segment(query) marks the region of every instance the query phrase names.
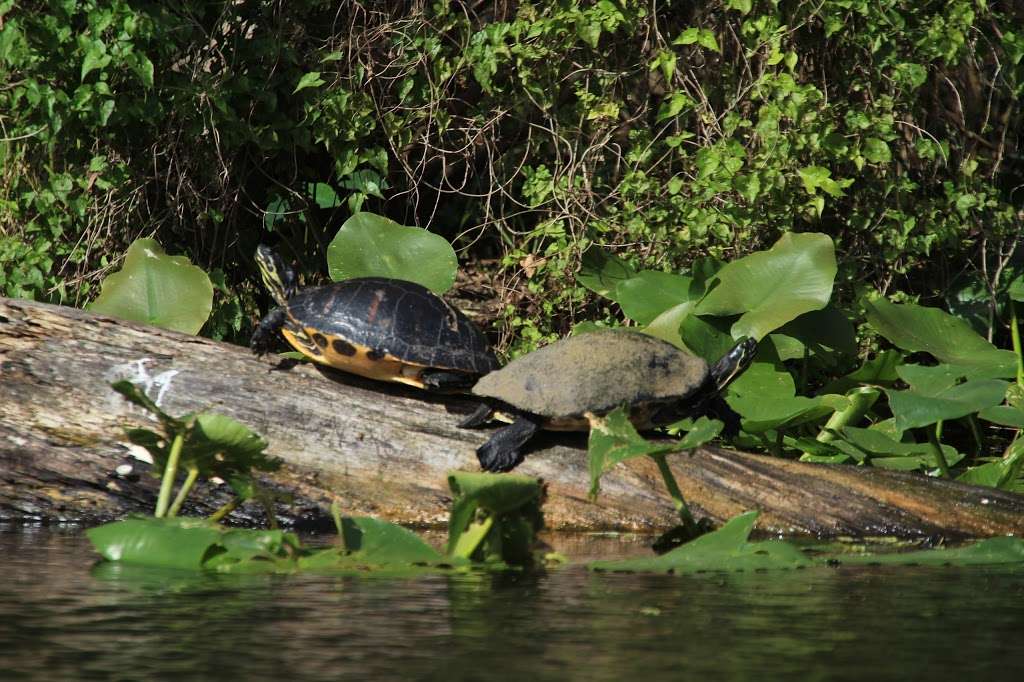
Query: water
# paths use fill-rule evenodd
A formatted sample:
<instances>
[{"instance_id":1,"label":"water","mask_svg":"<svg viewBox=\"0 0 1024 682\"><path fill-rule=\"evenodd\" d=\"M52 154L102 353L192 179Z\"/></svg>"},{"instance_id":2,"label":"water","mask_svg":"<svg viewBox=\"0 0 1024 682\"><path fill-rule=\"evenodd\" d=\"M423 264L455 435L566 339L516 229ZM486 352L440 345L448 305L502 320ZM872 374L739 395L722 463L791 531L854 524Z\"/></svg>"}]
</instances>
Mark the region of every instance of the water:
<instances>
[{"instance_id":1,"label":"water","mask_svg":"<svg viewBox=\"0 0 1024 682\"><path fill-rule=\"evenodd\" d=\"M80 530L0 528L0 680L530 680L790 679L801 680L1019 680L1024 672L1019 636L1024 630L1024 570L1004 568L850 568L682 577L592 574L575 567L538 575L479 575L402 579L283 576L224 577L93 565L93 556ZM638 553L637 544L594 540L567 546L573 554Z\"/></svg>"}]
</instances>

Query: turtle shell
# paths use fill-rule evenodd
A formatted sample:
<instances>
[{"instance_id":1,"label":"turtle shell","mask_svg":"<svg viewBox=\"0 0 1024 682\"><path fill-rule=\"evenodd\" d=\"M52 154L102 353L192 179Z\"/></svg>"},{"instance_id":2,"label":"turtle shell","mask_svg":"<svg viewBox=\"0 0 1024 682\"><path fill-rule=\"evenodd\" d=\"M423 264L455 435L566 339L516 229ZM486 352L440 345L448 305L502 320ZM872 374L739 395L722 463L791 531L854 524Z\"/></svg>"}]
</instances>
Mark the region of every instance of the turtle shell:
<instances>
[{"instance_id":1,"label":"turtle shell","mask_svg":"<svg viewBox=\"0 0 1024 682\"><path fill-rule=\"evenodd\" d=\"M497 399L520 410L550 419L562 419L579 416L586 412L602 414L624 404L634 406L678 400L694 394L707 384L709 373L708 365L703 359L689 354L662 340L640 333L610 330L593 332L567 338L518 358L499 370L486 375L475 384L472 392L478 396Z\"/></svg>"},{"instance_id":2,"label":"turtle shell","mask_svg":"<svg viewBox=\"0 0 1024 682\"><path fill-rule=\"evenodd\" d=\"M425 287L414 282L372 277L357 278L300 291L289 299L286 312L288 317L283 332L292 344L318 361L345 368L361 363L380 365L382 369L365 374L369 376L392 374L398 365L447 369L476 374L484 374L497 368L498 362L482 331L462 313Z\"/></svg>"}]
</instances>

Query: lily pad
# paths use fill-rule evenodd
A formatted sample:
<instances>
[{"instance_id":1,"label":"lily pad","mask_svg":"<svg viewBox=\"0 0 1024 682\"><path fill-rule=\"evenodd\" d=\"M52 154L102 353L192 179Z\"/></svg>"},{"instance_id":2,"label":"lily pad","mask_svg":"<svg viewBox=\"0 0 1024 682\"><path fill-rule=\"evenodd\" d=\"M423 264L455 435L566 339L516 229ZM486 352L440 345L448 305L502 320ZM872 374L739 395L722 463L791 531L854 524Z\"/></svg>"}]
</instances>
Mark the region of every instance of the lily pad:
<instances>
[{"instance_id":1,"label":"lily pad","mask_svg":"<svg viewBox=\"0 0 1024 682\"><path fill-rule=\"evenodd\" d=\"M183 256L169 256L154 239L137 239L128 249L122 269L106 277L102 283L100 295L87 307L92 311L134 321L153 325L189 334L196 334L210 316L213 297L213 286L207 274Z\"/></svg>"},{"instance_id":2,"label":"lily pad","mask_svg":"<svg viewBox=\"0 0 1024 682\"><path fill-rule=\"evenodd\" d=\"M202 519L172 518L135 518L102 525L87 530L86 534L96 551L108 561L120 561L131 564L178 569L199 570L210 556L211 549L220 541L224 528Z\"/></svg>"},{"instance_id":3,"label":"lily pad","mask_svg":"<svg viewBox=\"0 0 1024 682\"><path fill-rule=\"evenodd\" d=\"M776 569L795 569L809 566L813 563L796 547L785 542L774 540L759 542L749 542L749 536L759 512L751 511L733 518L718 530L700 537L660 556L635 559L591 562L588 566L591 570L621 572L646 572L682 574L710 571L756 571Z\"/></svg>"},{"instance_id":4,"label":"lily pad","mask_svg":"<svg viewBox=\"0 0 1024 682\"><path fill-rule=\"evenodd\" d=\"M1007 564L1024 564L1024 539L1006 536L985 539L964 547L948 549L935 549L886 554L854 555L845 555L835 558L839 563L853 565L915 565L936 566L953 565L957 566Z\"/></svg>"},{"instance_id":5,"label":"lily pad","mask_svg":"<svg viewBox=\"0 0 1024 682\"><path fill-rule=\"evenodd\" d=\"M342 225L328 247L327 255L330 277L336 281L359 277L383 277L416 282L439 294L447 291L454 283L458 264L455 252L450 243L442 237L421 228L404 226L382 216L367 212L355 213Z\"/></svg>"}]
</instances>

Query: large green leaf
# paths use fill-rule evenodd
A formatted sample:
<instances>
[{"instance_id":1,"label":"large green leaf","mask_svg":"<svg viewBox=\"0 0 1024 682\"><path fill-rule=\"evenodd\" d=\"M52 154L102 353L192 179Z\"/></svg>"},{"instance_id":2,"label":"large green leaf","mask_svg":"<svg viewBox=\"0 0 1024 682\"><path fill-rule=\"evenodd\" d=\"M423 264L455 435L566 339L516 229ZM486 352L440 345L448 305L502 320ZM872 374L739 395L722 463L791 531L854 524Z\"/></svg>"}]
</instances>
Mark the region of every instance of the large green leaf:
<instances>
[{"instance_id":1,"label":"large green leaf","mask_svg":"<svg viewBox=\"0 0 1024 682\"><path fill-rule=\"evenodd\" d=\"M668 309L691 300L690 289L693 281L691 277L656 271L644 270L629 278L618 283L611 298L617 302L626 316L641 325L647 325Z\"/></svg>"},{"instance_id":2,"label":"large green leaf","mask_svg":"<svg viewBox=\"0 0 1024 682\"><path fill-rule=\"evenodd\" d=\"M591 562L588 566L591 570L625 572L650 572L680 574L708 571L758 571L774 569L792 569L810 566L812 562L797 547L781 541L748 542L749 535L758 516L758 512L751 511L730 519L721 529L702 536L660 556L646 558Z\"/></svg>"},{"instance_id":3,"label":"large green leaf","mask_svg":"<svg viewBox=\"0 0 1024 682\"><path fill-rule=\"evenodd\" d=\"M168 256L157 242L151 239L137 239L128 249L122 269L106 277L103 282L100 295L87 307L95 312L191 334L198 333L209 316L212 308L213 286L207 274L183 256Z\"/></svg>"},{"instance_id":4,"label":"large green leaf","mask_svg":"<svg viewBox=\"0 0 1024 682\"><path fill-rule=\"evenodd\" d=\"M979 411L978 417L990 422L1019 429L1024 429L1024 410L1020 407L1008 405L999 405Z\"/></svg>"},{"instance_id":5,"label":"large green leaf","mask_svg":"<svg viewBox=\"0 0 1024 682\"><path fill-rule=\"evenodd\" d=\"M820 310L816 310L805 313L784 325L770 336L777 349L779 360L801 359L806 351L809 355L830 366L838 363L842 357L855 355L857 351L856 332L852 323L843 313L830 305Z\"/></svg>"},{"instance_id":6,"label":"large green leaf","mask_svg":"<svg viewBox=\"0 0 1024 682\"><path fill-rule=\"evenodd\" d=\"M87 530L86 534L96 551L109 561L122 561L126 563L158 567L200 570L212 549L220 540L223 528L208 521L175 517L171 519L137 518L106 524Z\"/></svg>"},{"instance_id":7,"label":"large green leaf","mask_svg":"<svg viewBox=\"0 0 1024 682\"><path fill-rule=\"evenodd\" d=\"M342 225L328 247L327 258L331 278L338 281L359 277L383 277L416 282L438 293L446 292L454 283L458 264L454 250L445 238L420 228L403 226L385 217L367 212L355 213Z\"/></svg>"},{"instance_id":8,"label":"large green leaf","mask_svg":"<svg viewBox=\"0 0 1024 682\"><path fill-rule=\"evenodd\" d=\"M1024 468L1024 437L1018 437L1009 447L1005 456L978 466L970 468L956 479L968 483L1006 489L1013 489Z\"/></svg>"},{"instance_id":9,"label":"large green leaf","mask_svg":"<svg viewBox=\"0 0 1024 682\"><path fill-rule=\"evenodd\" d=\"M441 554L427 543L417 534L399 525L370 517L347 517L342 519L342 531L345 548L353 561L376 565L395 564L439 563L442 559Z\"/></svg>"},{"instance_id":10,"label":"large green leaf","mask_svg":"<svg viewBox=\"0 0 1024 682\"><path fill-rule=\"evenodd\" d=\"M912 390L900 391L886 388L891 410L896 420L896 427L901 431L925 426L944 420L960 418L992 407L1002 403L1008 386L1007 382L996 380L972 380L928 395Z\"/></svg>"},{"instance_id":11,"label":"large green leaf","mask_svg":"<svg viewBox=\"0 0 1024 682\"><path fill-rule=\"evenodd\" d=\"M611 253L606 251L597 245L592 245L583 254L580 269L576 277L578 283L602 296L610 296L621 282L636 276L636 273L628 263Z\"/></svg>"},{"instance_id":12,"label":"large green leaf","mask_svg":"<svg viewBox=\"0 0 1024 682\"><path fill-rule=\"evenodd\" d=\"M690 315L694 307L694 302L683 302L664 311L641 330L646 334L663 340L674 345L682 350L691 351L682 340L680 333L681 326Z\"/></svg>"},{"instance_id":13,"label":"large green leaf","mask_svg":"<svg viewBox=\"0 0 1024 682\"><path fill-rule=\"evenodd\" d=\"M743 429L749 433L760 433L770 429L790 427L820 419L838 410L844 409L850 404L846 396L828 394L810 398L796 395L795 384L789 372L775 368L772 364L756 362L729 386L726 392L726 399L730 407L741 415Z\"/></svg>"},{"instance_id":14,"label":"large green leaf","mask_svg":"<svg viewBox=\"0 0 1024 682\"><path fill-rule=\"evenodd\" d=\"M823 308L830 299L837 270L833 242L827 235L815 233L786 233L767 251L754 253L725 265L717 274L709 291L696 308L697 314L742 315L732 328L733 337L750 336L758 339L807 312Z\"/></svg>"},{"instance_id":15,"label":"large green leaf","mask_svg":"<svg viewBox=\"0 0 1024 682\"><path fill-rule=\"evenodd\" d=\"M923 351L929 353L941 362L958 366L963 373L970 378L1009 378L1015 376L1015 356L1013 352L997 349L972 329L968 323L939 309L909 304L894 304L884 298L866 304L868 322L881 334L900 349L913 352Z\"/></svg>"}]
</instances>

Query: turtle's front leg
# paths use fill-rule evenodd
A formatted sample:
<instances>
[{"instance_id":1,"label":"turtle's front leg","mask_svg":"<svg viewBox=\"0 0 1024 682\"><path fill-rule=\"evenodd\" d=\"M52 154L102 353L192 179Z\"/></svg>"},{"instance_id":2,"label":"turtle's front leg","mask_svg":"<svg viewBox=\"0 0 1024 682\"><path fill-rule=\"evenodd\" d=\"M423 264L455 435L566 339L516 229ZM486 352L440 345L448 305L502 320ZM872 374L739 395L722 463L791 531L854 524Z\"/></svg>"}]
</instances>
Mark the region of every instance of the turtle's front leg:
<instances>
[{"instance_id":1,"label":"turtle's front leg","mask_svg":"<svg viewBox=\"0 0 1024 682\"><path fill-rule=\"evenodd\" d=\"M269 352L276 336L285 323L286 314L283 308L275 308L262 319L251 337L250 344L252 351L261 356Z\"/></svg>"}]
</instances>

